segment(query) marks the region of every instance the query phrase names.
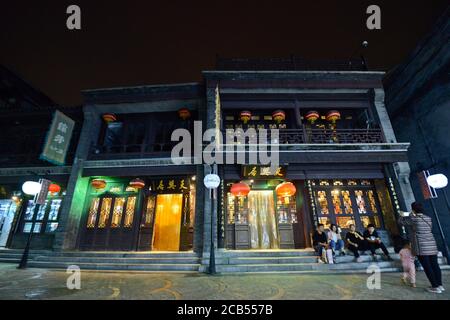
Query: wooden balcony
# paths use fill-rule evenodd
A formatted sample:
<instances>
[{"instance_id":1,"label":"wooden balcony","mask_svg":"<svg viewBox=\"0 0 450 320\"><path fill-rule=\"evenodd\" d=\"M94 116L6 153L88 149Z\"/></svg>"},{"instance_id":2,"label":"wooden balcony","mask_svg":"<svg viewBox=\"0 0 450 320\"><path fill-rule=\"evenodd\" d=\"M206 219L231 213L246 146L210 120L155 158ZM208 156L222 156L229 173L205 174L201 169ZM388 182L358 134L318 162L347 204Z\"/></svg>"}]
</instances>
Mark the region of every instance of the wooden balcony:
<instances>
[{"instance_id":1,"label":"wooden balcony","mask_svg":"<svg viewBox=\"0 0 450 320\"><path fill-rule=\"evenodd\" d=\"M302 130L296 129L285 129L280 131L280 144L336 144L334 143L343 144L354 144L377 143L381 143L385 142L381 129L339 129L335 130L327 129L306 129Z\"/></svg>"}]
</instances>

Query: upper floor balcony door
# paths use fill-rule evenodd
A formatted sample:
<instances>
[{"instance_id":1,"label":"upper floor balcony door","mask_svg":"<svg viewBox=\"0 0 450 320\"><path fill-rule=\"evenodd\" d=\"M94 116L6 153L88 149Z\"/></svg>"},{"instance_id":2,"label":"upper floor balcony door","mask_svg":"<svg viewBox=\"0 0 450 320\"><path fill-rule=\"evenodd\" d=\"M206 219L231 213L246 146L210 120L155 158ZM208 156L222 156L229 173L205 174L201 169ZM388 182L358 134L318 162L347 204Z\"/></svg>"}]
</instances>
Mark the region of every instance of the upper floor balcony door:
<instances>
[{"instance_id":1,"label":"upper floor balcony door","mask_svg":"<svg viewBox=\"0 0 450 320\"><path fill-rule=\"evenodd\" d=\"M175 112L159 112L143 114L131 114L117 115L115 121L104 124L97 143L92 146L90 158L96 160L116 158L138 158L160 156L169 156L172 149L175 143L171 141L171 136L173 131L180 128L191 130L193 129L194 115L189 111L189 117L180 117L179 113Z\"/></svg>"}]
</instances>

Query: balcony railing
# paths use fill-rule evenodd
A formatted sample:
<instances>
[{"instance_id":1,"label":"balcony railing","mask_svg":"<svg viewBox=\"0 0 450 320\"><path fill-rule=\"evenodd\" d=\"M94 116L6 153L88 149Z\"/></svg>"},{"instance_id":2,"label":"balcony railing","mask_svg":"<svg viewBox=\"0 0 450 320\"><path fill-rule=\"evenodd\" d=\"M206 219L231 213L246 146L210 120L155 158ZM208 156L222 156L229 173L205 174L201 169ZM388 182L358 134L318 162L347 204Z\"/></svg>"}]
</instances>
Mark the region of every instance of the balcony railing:
<instances>
[{"instance_id":1,"label":"balcony railing","mask_svg":"<svg viewBox=\"0 0 450 320\"><path fill-rule=\"evenodd\" d=\"M381 129L339 129L335 130L327 129L283 129L279 131L279 141L281 145L312 144L377 144L385 142ZM100 146L92 145L89 160L103 160L147 158L169 157L172 149L178 142L163 143L143 144L128 144L112 146ZM223 142L227 144L226 137ZM270 143L270 136L267 141ZM204 147L208 144L204 142Z\"/></svg>"},{"instance_id":2,"label":"balcony railing","mask_svg":"<svg viewBox=\"0 0 450 320\"><path fill-rule=\"evenodd\" d=\"M306 129L302 130L296 129L285 129L280 131L280 144L326 144L335 143L344 144L377 143L384 143L384 138L381 129L339 129L335 130L327 129Z\"/></svg>"}]
</instances>

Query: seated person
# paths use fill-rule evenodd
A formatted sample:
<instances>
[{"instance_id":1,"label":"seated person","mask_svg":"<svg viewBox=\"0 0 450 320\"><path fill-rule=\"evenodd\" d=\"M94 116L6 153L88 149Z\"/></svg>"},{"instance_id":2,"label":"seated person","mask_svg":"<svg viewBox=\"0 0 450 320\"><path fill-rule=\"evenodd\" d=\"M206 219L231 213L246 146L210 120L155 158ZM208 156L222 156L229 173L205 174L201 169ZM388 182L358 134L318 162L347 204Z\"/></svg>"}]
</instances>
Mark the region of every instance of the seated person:
<instances>
[{"instance_id":1,"label":"seated person","mask_svg":"<svg viewBox=\"0 0 450 320\"><path fill-rule=\"evenodd\" d=\"M333 254L337 253L335 252L340 252L340 255L345 255L345 244L341 236L341 230L335 224L331 224L328 234L329 247L333 250Z\"/></svg>"},{"instance_id":2,"label":"seated person","mask_svg":"<svg viewBox=\"0 0 450 320\"><path fill-rule=\"evenodd\" d=\"M324 230L324 226L323 224L319 224L316 230L313 235L312 240L313 238L313 246L318 255L319 259L318 261L321 262L325 262L321 260L322 254L323 249L327 250L328 246L328 240L327 235Z\"/></svg>"},{"instance_id":3,"label":"seated person","mask_svg":"<svg viewBox=\"0 0 450 320\"><path fill-rule=\"evenodd\" d=\"M364 238L356 229L355 225L351 224L349 227L350 229L349 231L346 235L346 240L348 247L348 248L354 255L357 262L361 262L359 251L365 251L366 249L366 242Z\"/></svg>"},{"instance_id":4,"label":"seated person","mask_svg":"<svg viewBox=\"0 0 450 320\"><path fill-rule=\"evenodd\" d=\"M391 258L387 249L381 240L373 224L369 224L366 230L363 235L365 240L367 241L367 246L368 248L371 252L373 260L377 261L376 260L376 249L377 249L381 248L388 261L393 261L393 259Z\"/></svg>"}]
</instances>

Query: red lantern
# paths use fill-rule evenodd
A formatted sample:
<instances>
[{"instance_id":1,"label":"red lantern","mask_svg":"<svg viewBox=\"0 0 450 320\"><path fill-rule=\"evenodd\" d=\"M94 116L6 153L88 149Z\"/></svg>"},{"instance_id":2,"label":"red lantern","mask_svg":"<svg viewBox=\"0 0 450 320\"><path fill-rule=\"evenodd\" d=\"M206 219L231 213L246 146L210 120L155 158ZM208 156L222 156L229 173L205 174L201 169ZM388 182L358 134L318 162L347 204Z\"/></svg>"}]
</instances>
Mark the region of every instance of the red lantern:
<instances>
[{"instance_id":1,"label":"red lantern","mask_svg":"<svg viewBox=\"0 0 450 320\"><path fill-rule=\"evenodd\" d=\"M341 119L341 115L339 111L333 110L329 112L328 113L326 117L327 121L332 122L334 125L336 122L336 121Z\"/></svg>"},{"instance_id":2,"label":"red lantern","mask_svg":"<svg viewBox=\"0 0 450 320\"><path fill-rule=\"evenodd\" d=\"M315 123L320 117L319 113L316 111L310 111L306 114L305 118L307 121L311 123L311 125Z\"/></svg>"},{"instance_id":3,"label":"red lantern","mask_svg":"<svg viewBox=\"0 0 450 320\"><path fill-rule=\"evenodd\" d=\"M230 191L234 196L239 197L244 197L248 195L251 190L249 186L245 183L239 182L241 183L237 183L233 184Z\"/></svg>"},{"instance_id":4,"label":"red lantern","mask_svg":"<svg viewBox=\"0 0 450 320\"><path fill-rule=\"evenodd\" d=\"M192 116L191 115L190 111L186 108L183 108L178 111L178 113L179 117L183 120L187 120L188 119Z\"/></svg>"},{"instance_id":5,"label":"red lantern","mask_svg":"<svg viewBox=\"0 0 450 320\"><path fill-rule=\"evenodd\" d=\"M117 117L113 114L105 114L102 116L104 121L107 123L111 123L117 121Z\"/></svg>"},{"instance_id":6,"label":"red lantern","mask_svg":"<svg viewBox=\"0 0 450 320\"><path fill-rule=\"evenodd\" d=\"M240 114L240 120L244 122L244 124L248 124L246 123L251 119L252 113L249 111L242 111Z\"/></svg>"},{"instance_id":7,"label":"red lantern","mask_svg":"<svg viewBox=\"0 0 450 320\"><path fill-rule=\"evenodd\" d=\"M92 179L91 186L94 188L98 190L103 189L105 188L107 184L105 180L101 179L94 179L93 181Z\"/></svg>"},{"instance_id":8,"label":"red lantern","mask_svg":"<svg viewBox=\"0 0 450 320\"><path fill-rule=\"evenodd\" d=\"M272 116L273 120L279 124L286 119L286 115L284 111L280 110L276 110L278 111L273 112Z\"/></svg>"},{"instance_id":9,"label":"red lantern","mask_svg":"<svg viewBox=\"0 0 450 320\"><path fill-rule=\"evenodd\" d=\"M128 184L132 187L137 189L141 189L145 187L145 182L141 179L138 178L133 180Z\"/></svg>"},{"instance_id":10,"label":"red lantern","mask_svg":"<svg viewBox=\"0 0 450 320\"><path fill-rule=\"evenodd\" d=\"M50 184L49 189L48 188L49 192L54 193L59 193L61 191L61 187L59 185L55 184Z\"/></svg>"},{"instance_id":11,"label":"red lantern","mask_svg":"<svg viewBox=\"0 0 450 320\"><path fill-rule=\"evenodd\" d=\"M277 196L281 198L282 197L286 198L288 202L288 198L295 195L296 193L296 188L294 184L290 182L286 182L277 186L276 189Z\"/></svg>"}]
</instances>

